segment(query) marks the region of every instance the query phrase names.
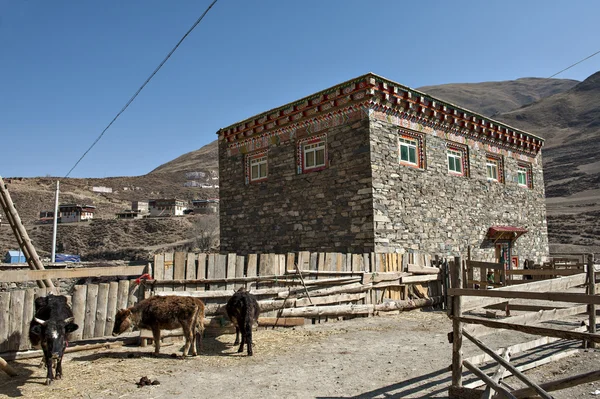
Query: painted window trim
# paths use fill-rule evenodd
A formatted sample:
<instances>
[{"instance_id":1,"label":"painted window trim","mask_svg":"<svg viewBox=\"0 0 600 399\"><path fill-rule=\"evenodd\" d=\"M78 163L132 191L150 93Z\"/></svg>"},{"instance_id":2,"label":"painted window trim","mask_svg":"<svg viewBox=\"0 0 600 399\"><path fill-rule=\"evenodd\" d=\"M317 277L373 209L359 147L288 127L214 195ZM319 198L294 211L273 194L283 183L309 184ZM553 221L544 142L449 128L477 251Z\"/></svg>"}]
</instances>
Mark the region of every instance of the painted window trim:
<instances>
[{"instance_id":1,"label":"painted window trim","mask_svg":"<svg viewBox=\"0 0 600 399\"><path fill-rule=\"evenodd\" d=\"M529 189L533 189L533 176L532 167L531 163L523 162L518 162L517 165L517 186ZM522 170L526 171L525 172L525 177L526 181L524 185L519 182L519 172Z\"/></svg>"},{"instance_id":2,"label":"painted window trim","mask_svg":"<svg viewBox=\"0 0 600 399\"><path fill-rule=\"evenodd\" d=\"M267 181L269 173L268 172L268 150L261 151L250 153L246 155L245 176L245 181L246 185ZM265 158L266 171L266 175L264 177L260 177L252 180L252 161L261 158Z\"/></svg>"},{"instance_id":3,"label":"painted window trim","mask_svg":"<svg viewBox=\"0 0 600 399\"><path fill-rule=\"evenodd\" d=\"M323 134L315 136L310 137L297 141L297 174L303 174L317 172L325 169L329 167L328 156L327 139L326 134ZM310 145L319 144L323 143L323 148L324 152L323 156L324 164L310 167L305 167L305 146Z\"/></svg>"},{"instance_id":4,"label":"painted window trim","mask_svg":"<svg viewBox=\"0 0 600 399\"><path fill-rule=\"evenodd\" d=\"M425 149L424 134L412 132L404 129L400 129L398 139L398 160L399 164L405 166L420 169L425 169L426 165L425 158ZM408 140L416 142L416 164L409 161L403 161L401 158L401 140L403 139Z\"/></svg>"},{"instance_id":5,"label":"painted window trim","mask_svg":"<svg viewBox=\"0 0 600 399\"><path fill-rule=\"evenodd\" d=\"M470 174L469 169L469 160L468 147L462 144L453 142L446 142L446 161L447 173L452 176L463 177L469 177ZM460 158L462 170L461 172L451 171L449 165L449 159L448 161L450 151L460 153Z\"/></svg>"},{"instance_id":6,"label":"painted window trim","mask_svg":"<svg viewBox=\"0 0 600 399\"><path fill-rule=\"evenodd\" d=\"M504 161L502 156L494 154L488 153L486 155L486 180L501 183L505 183L504 168ZM497 166L497 179L490 178L487 174L487 167L489 162L495 162Z\"/></svg>"}]
</instances>

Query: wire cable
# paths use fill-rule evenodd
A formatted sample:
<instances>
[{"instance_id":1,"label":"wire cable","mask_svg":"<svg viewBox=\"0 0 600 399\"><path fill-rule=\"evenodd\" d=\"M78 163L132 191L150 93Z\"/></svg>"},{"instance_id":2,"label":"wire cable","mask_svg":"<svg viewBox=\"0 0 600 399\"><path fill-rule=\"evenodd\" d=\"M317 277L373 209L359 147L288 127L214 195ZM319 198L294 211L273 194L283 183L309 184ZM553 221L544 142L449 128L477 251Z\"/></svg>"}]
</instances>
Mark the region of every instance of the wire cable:
<instances>
[{"instance_id":1,"label":"wire cable","mask_svg":"<svg viewBox=\"0 0 600 399\"><path fill-rule=\"evenodd\" d=\"M600 50L593 54L579 61L560 71L549 77L547 78L549 79L554 77L563 72L567 70L592 57L600 53Z\"/></svg>"},{"instance_id":2,"label":"wire cable","mask_svg":"<svg viewBox=\"0 0 600 399\"><path fill-rule=\"evenodd\" d=\"M106 132L119 117L123 113L161 68L187 37L202 20L209 10L213 7L217 0L214 0L192 26L179 41L141 86L125 105L105 128L95 141L92 144L83 154L65 176L66 179L95 145L96 145Z\"/></svg>"}]
</instances>

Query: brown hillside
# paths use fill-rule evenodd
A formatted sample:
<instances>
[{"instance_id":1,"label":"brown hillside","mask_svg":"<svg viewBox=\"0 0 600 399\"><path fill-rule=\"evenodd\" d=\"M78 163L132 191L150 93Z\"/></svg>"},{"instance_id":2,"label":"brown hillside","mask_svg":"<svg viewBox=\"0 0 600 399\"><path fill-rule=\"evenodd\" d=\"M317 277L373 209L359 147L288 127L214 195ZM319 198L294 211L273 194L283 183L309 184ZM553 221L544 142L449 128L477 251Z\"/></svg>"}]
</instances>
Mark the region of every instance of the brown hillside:
<instances>
[{"instance_id":1,"label":"brown hillside","mask_svg":"<svg viewBox=\"0 0 600 399\"><path fill-rule=\"evenodd\" d=\"M493 116L499 113L511 111L544 98L563 92L575 86L580 82L574 80L564 79L522 78L517 80L494 82L472 83L461 83L432 86L425 86L418 88L423 92L487 116Z\"/></svg>"}]
</instances>

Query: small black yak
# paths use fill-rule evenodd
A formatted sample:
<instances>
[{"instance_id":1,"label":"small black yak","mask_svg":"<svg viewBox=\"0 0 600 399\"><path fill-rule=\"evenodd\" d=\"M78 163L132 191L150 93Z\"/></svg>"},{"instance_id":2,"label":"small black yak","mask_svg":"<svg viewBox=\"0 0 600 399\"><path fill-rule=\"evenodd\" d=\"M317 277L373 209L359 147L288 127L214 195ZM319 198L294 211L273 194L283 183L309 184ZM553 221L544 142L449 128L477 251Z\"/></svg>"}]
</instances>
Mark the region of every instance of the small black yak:
<instances>
[{"instance_id":1,"label":"small black yak","mask_svg":"<svg viewBox=\"0 0 600 399\"><path fill-rule=\"evenodd\" d=\"M193 356L197 356L196 341L196 335L200 333L200 349L202 344L202 334L204 327L204 317L205 307L203 302L198 298L173 296L154 296L139 302L133 306L126 309L119 310L115 317L115 324L113 330L113 337L130 330L134 327L152 330L155 349L154 353L158 354L160 350L160 344L161 330L170 330L182 327L185 339L185 344L183 348L183 356L187 356L191 346Z\"/></svg>"},{"instance_id":2,"label":"small black yak","mask_svg":"<svg viewBox=\"0 0 600 399\"><path fill-rule=\"evenodd\" d=\"M74 317L71 309L68 305L66 297L50 294L45 297L38 297L35 301L35 311L34 318L30 321L29 338L33 346L41 345L43 351L45 364L47 368L47 377L45 383L48 386L53 380L62 378L62 360L67 343L67 334L77 330L79 325L73 323ZM56 372L53 376L53 361L56 361Z\"/></svg>"},{"instance_id":3,"label":"small black yak","mask_svg":"<svg viewBox=\"0 0 600 399\"><path fill-rule=\"evenodd\" d=\"M244 344L247 344L247 352L248 356L253 356L252 341L252 326L258 319L260 311L258 303L255 297L246 291L244 287L241 287L228 301L226 305L227 314L231 321L236 326L236 337L234 345L238 345L240 330L242 338L238 353L243 351Z\"/></svg>"}]
</instances>

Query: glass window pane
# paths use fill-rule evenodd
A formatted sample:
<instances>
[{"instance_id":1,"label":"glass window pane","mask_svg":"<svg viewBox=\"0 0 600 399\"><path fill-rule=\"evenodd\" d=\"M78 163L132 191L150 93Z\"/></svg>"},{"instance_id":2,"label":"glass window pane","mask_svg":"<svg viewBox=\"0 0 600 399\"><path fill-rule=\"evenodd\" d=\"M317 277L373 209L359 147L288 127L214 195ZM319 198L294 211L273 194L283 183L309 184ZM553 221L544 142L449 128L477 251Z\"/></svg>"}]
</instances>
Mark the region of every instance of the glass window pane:
<instances>
[{"instance_id":1,"label":"glass window pane","mask_svg":"<svg viewBox=\"0 0 600 399\"><path fill-rule=\"evenodd\" d=\"M308 167L313 167L314 165L314 152L310 151L305 154L305 166Z\"/></svg>"},{"instance_id":2,"label":"glass window pane","mask_svg":"<svg viewBox=\"0 0 600 399\"><path fill-rule=\"evenodd\" d=\"M409 162L416 164L416 148L414 147L410 147L409 150Z\"/></svg>"},{"instance_id":3,"label":"glass window pane","mask_svg":"<svg viewBox=\"0 0 600 399\"><path fill-rule=\"evenodd\" d=\"M320 150L316 151L316 165L324 165L325 163L325 153L324 149L318 149Z\"/></svg>"},{"instance_id":4,"label":"glass window pane","mask_svg":"<svg viewBox=\"0 0 600 399\"><path fill-rule=\"evenodd\" d=\"M403 161L407 161L409 160L408 151L408 146L404 145L401 145L400 152L400 159Z\"/></svg>"}]
</instances>

